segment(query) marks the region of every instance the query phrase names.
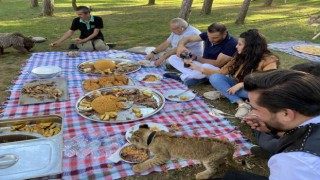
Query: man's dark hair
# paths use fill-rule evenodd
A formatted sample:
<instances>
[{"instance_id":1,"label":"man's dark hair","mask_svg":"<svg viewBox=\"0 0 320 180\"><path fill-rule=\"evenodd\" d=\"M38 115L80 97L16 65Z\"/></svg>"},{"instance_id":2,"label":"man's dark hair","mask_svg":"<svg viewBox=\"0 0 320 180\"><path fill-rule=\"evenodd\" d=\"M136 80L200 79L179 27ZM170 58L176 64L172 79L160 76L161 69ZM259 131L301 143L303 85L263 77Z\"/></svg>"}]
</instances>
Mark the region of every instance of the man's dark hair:
<instances>
[{"instance_id":1,"label":"man's dark hair","mask_svg":"<svg viewBox=\"0 0 320 180\"><path fill-rule=\"evenodd\" d=\"M320 77L320 62L307 62L305 63L297 64L291 67L290 69L295 70L306 72L314 75Z\"/></svg>"},{"instance_id":2,"label":"man's dark hair","mask_svg":"<svg viewBox=\"0 0 320 180\"><path fill-rule=\"evenodd\" d=\"M91 12L91 8L90 8L86 6L78 6L77 8L76 6L76 11L81 11L86 14Z\"/></svg>"},{"instance_id":3,"label":"man's dark hair","mask_svg":"<svg viewBox=\"0 0 320 180\"><path fill-rule=\"evenodd\" d=\"M227 31L226 26L222 24L216 23L211 24L208 28L208 32L211 33L218 32L223 33Z\"/></svg>"},{"instance_id":4,"label":"man's dark hair","mask_svg":"<svg viewBox=\"0 0 320 180\"><path fill-rule=\"evenodd\" d=\"M274 113L278 112L284 109L291 109L296 111L306 116L316 116L320 114L320 78L311 74L299 71L291 70L271 70L273 71L256 72L246 76L244 80L244 89L248 91L256 91L260 93L257 102L258 105L266 108L270 111Z\"/></svg>"}]
</instances>

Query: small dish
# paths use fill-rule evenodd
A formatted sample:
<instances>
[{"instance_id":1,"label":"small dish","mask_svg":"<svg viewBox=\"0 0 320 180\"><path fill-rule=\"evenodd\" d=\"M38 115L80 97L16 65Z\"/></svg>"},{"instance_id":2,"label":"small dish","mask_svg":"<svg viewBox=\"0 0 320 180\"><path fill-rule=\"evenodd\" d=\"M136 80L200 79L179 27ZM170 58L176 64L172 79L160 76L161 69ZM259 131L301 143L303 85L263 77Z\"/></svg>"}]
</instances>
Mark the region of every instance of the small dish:
<instances>
[{"instance_id":1,"label":"small dish","mask_svg":"<svg viewBox=\"0 0 320 180\"><path fill-rule=\"evenodd\" d=\"M161 124L149 122L148 123L138 124L129 128L126 132L125 136L126 140L130 143L129 138L131 138L133 132L137 131L141 125L145 125L145 124L149 126L150 130L155 131L162 131L169 132L169 129L165 126Z\"/></svg>"},{"instance_id":2,"label":"small dish","mask_svg":"<svg viewBox=\"0 0 320 180\"><path fill-rule=\"evenodd\" d=\"M119 156L122 161L129 163L139 163L143 162L148 159L150 158L150 152L146 149L139 149L134 146L135 145L129 144L122 147L119 152Z\"/></svg>"},{"instance_id":3,"label":"small dish","mask_svg":"<svg viewBox=\"0 0 320 180\"><path fill-rule=\"evenodd\" d=\"M114 53L107 55L111 58L120 58L127 59L131 56L129 54L125 53Z\"/></svg>"},{"instance_id":4,"label":"small dish","mask_svg":"<svg viewBox=\"0 0 320 180\"><path fill-rule=\"evenodd\" d=\"M71 51L66 54L70 57L77 57L81 54L80 53L79 51Z\"/></svg>"},{"instance_id":5,"label":"small dish","mask_svg":"<svg viewBox=\"0 0 320 180\"><path fill-rule=\"evenodd\" d=\"M196 96L196 94L191 91L192 90L188 91L182 89L178 89L176 90L172 90L168 91L163 94L165 98L171 101L182 102L189 101L193 100ZM173 97L176 96L178 94L181 94L177 97ZM182 94L180 93L185 92Z\"/></svg>"},{"instance_id":6,"label":"small dish","mask_svg":"<svg viewBox=\"0 0 320 180\"><path fill-rule=\"evenodd\" d=\"M39 66L41 67L34 68L31 72L33 75L39 78L43 78L44 79L48 78L52 78L60 74L62 70L60 67L56 66Z\"/></svg>"},{"instance_id":7,"label":"small dish","mask_svg":"<svg viewBox=\"0 0 320 180\"><path fill-rule=\"evenodd\" d=\"M155 67L154 61L153 61L143 60L145 61L140 61L138 62L141 66L146 67Z\"/></svg>"},{"instance_id":8,"label":"small dish","mask_svg":"<svg viewBox=\"0 0 320 180\"><path fill-rule=\"evenodd\" d=\"M159 83L162 79L163 77L161 75L153 73L146 73L138 75L137 75L136 79L139 81L147 83Z\"/></svg>"}]
</instances>

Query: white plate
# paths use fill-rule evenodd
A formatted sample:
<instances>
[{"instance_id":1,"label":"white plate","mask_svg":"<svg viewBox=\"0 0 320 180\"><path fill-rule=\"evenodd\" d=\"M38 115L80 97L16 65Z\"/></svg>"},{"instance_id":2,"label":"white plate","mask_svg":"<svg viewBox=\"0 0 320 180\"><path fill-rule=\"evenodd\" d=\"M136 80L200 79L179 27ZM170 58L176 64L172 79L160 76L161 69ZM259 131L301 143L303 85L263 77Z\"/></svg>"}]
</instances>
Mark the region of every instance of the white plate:
<instances>
[{"instance_id":1,"label":"white plate","mask_svg":"<svg viewBox=\"0 0 320 180\"><path fill-rule=\"evenodd\" d=\"M149 122L147 123L138 124L129 128L126 132L125 136L126 140L130 143L129 139L132 135L132 133L138 130L140 125L142 125L147 124L149 127L150 128L156 127L157 128L161 131L169 132L169 129L165 126L161 124Z\"/></svg>"},{"instance_id":2,"label":"white plate","mask_svg":"<svg viewBox=\"0 0 320 180\"><path fill-rule=\"evenodd\" d=\"M32 74L38 77L39 78L51 78L56 76L59 75L62 69L60 67L56 66L42 66L35 68L32 70Z\"/></svg>"},{"instance_id":3,"label":"white plate","mask_svg":"<svg viewBox=\"0 0 320 180\"><path fill-rule=\"evenodd\" d=\"M134 162L126 160L121 157L121 153L124 148L131 145L132 144L127 144L120 148L119 152L118 150L118 155L121 160L128 163L135 164L140 163L142 162ZM150 151L148 151L149 156L148 159L150 159L151 153L150 155ZM145 162L147 160L146 158Z\"/></svg>"},{"instance_id":4,"label":"white plate","mask_svg":"<svg viewBox=\"0 0 320 180\"><path fill-rule=\"evenodd\" d=\"M155 64L154 63L156 62L152 61L144 60L146 61L141 61L137 62L142 66L145 67L155 67Z\"/></svg>"},{"instance_id":5,"label":"white plate","mask_svg":"<svg viewBox=\"0 0 320 180\"><path fill-rule=\"evenodd\" d=\"M172 98L168 96L174 96L186 90L180 89L176 89L178 90L170 90L166 92L163 94L165 98L171 101L174 101L181 102L193 100L196 96L196 94L192 92L192 90L186 92L182 94L178 97L176 98ZM188 99L184 100L179 99L182 97L189 97Z\"/></svg>"},{"instance_id":6,"label":"white plate","mask_svg":"<svg viewBox=\"0 0 320 180\"><path fill-rule=\"evenodd\" d=\"M139 81L147 83L157 83L161 82L162 78L163 78L162 75L157 74L153 73L143 73L145 74L140 74L136 76L136 79ZM155 81L146 81L142 80L148 75L152 75L156 76L159 80Z\"/></svg>"},{"instance_id":7,"label":"white plate","mask_svg":"<svg viewBox=\"0 0 320 180\"><path fill-rule=\"evenodd\" d=\"M145 53L148 54L149 54L156 49L154 48L156 47L146 47L145 49Z\"/></svg>"},{"instance_id":8,"label":"white plate","mask_svg":"<svg viewBox=\"0 0 320 180\"><path fill-rule=\"evenodd\" d=\"M120 58L127 59L132 55L125 53L114 53L107 55L111 58Z\"/></svg>"}]
</instances>

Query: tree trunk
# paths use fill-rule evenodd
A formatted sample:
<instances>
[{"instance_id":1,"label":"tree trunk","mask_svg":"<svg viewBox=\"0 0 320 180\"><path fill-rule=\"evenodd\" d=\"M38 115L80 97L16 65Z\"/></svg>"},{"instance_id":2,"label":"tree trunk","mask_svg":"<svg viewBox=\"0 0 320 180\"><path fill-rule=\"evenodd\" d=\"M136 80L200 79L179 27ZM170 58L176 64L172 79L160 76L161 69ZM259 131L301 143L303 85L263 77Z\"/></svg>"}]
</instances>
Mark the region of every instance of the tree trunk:
<instances>
[{"instance_id":1,"label":"tree trunk","mask_svg":"<svg viewBox=\"0 0 320 180\"><path fill-rule=\"evenodd\" d=\"M54 0L43 0L42 13L43 16L52 16L54 11Z\"/></svg>"},{"instance_id":2,"label":"tree trunk","mask_svg":"<svg viewBox=\"0 0 320 180\"><path fill-rule=\"evenodd\" d=\"M270 6L271 6L273 0L265 0L264 5L265 6L269 7Z\"/></svg>"},{"instance_id":3,"label":"tree trunk","mask_svg":"<svg viewBox=\"0 0 320 180\"><path fill-rule=\"evenodd\" d=\"M191 11L191 7L193 2L193 0L183 0L180 11L179 16L179 18L181 18L187 21L188 21Z\"/></svg>"},{"instance_id":4,"label":"tree trunk","mask_svg":"<svg viewBox=\"0 0 320 180\"><path fill-rule=\"evenodd\" d=\"M72 0L72 6L75 11L77 7L77 6L76 2L77 4L76 0Z\"/></svg>"},{"instance_id":5,"label":"tree trunk","mask_svg":"<svg viewBox=\"0 0 320 180\"><path fill-rule=\"evenodd\" d=\"M244 0L241 8L237 18L235 22L237 24L243 24L246 16L247 15L247 11L248 11L251 0Z\"/></svg>"},{"instance_id":6,"label":"tree trunk","mask_svg":"<svg viewBox=\"0 0 320 180\"><path fill-rule=\"evenodd\" d=\"M149 0L148 5L155 5L155 0Z\"/></svg>"},{"instance_id":7,"label":"tree trunk","mask_svg":"<svg viewBox=\"0 0 320 180\"><path fill-rule=\"evenodd\" d=\"M39 0L30 0L31 4L30 6L33 7L38 7L39 6L38 1Z\"/></svg>"},{"instance_id":8,"label":"tree trunk","mask_svg":"<svg viewBox=\"0 0 320 180\"><path fill-rule=\"evenodd\" d=\"M201 15L204 14L205 14L207 15L211 13L212 5L213 4L213 0L204 0L203 7L202 5Z\"/></svg>"}]
</instances>

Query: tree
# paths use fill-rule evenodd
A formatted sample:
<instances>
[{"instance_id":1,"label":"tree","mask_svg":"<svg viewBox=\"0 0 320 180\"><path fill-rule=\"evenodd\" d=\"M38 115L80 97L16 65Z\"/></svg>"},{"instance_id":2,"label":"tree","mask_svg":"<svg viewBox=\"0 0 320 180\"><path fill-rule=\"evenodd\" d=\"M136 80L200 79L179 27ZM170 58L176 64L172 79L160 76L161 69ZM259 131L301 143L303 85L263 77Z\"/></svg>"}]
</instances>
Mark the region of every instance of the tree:
<instances>
[{"instance_id":1,"label":"tree","mask_svg":"<svg viewBox=\"0 0 320 180\"><path fill-rule=\"evenodd\" d=\"M265 0L264 5L265 6L270 7L268 6L272 6L271 5L273 1L274 0Z\"/></svg>"},{"instance_id":2,"label":"tree","mask_svg":"<svg viewBox=\"0 0 320 180\"><path fill-rule=\"evenodd\" d=\"M52 16L54 11L54 0L43 0L42 13L43 16Z\"/></svg>"},{"instance_id":3,"label":"tree","mask_svg":"<svg viewBox=\"0 0 320 180\"><path fill-rule=\"evenodd\" d=\"M149 0L148 5L155 5L155 0Z\"/></svg>"},{"instance_id":4,"label":"tree","mask_svg":"<svg viewBox=\"0 0 320 180\"><path fill-rule=\"evenodd\" d=\"M77 7L76 3L76 0L72 0L72 6L75 11Z\"/></svg>"},{"instance_id":5,"label":"tree","mask_svg":"<svg viewBox=\"0 0 320 180\"><path fill-rule=\"evenodd\" d=\"M31 5L29 6L34 7L38 7L39 6L38 1L39 0L30 0Z\"/></svg>"},{"instance_id":6,"label":"tree","mask_svg":"<svg viewBox=\"0 0 320 180\"><path fill-rule=\"evenodd\" d=\"M201 14L206 14L207 15L211 13L212 6L213 2L213 0L204 0L203 6L202 7Z\"/></svg>"},{"instance_id":7,"label":"tree","mask_svg":"<svg viewBox=\"0 0 320 180\"><path fill-rule=\"evenodd\" d=\"M191 11L191 7L193 2L193 0L183 0L180 11L179 16L181 18L187 21L188 21Z\"/></svg>"},{"instance_id":8,"label":"tree","mask_svg":"<svg viewBox=\"0 0 320 180\"><path fill-rule=\"evenodd\" d=\"M244 0L241 8L237 18L235 22L237 24L243 24L246 16L247 12L248 11L251 0Z\"/></svg>"}]
</instances>

